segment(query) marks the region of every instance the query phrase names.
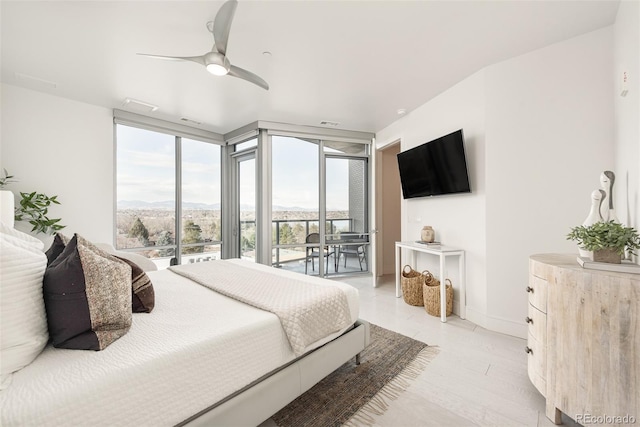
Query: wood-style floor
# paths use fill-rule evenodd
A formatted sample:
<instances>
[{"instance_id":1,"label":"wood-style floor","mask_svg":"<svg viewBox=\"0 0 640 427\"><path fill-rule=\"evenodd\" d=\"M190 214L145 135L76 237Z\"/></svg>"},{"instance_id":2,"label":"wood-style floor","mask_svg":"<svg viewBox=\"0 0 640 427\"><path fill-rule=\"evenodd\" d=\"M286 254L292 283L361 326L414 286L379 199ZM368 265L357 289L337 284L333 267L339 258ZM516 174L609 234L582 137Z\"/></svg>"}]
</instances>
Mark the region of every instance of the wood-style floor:
<instances>
[{"instance_id":1,"label":"wood-style floor","mask_svg":"<svg viewBox=\"0 0 640 427\"><path fill-rule=\"evenodd\" d=\"M400 298L395 298L395 279L393 275L380 277L377 288L371 286L371 275L338 279L357 288L360 293L360 317L372 323L438 347L440 352L421 374L397 400L393 401L384 415L377 417L375 426L387 427L468 426L494 426L509 427L513 426L550 427L554 425L546 417L544 400L529 380L527 370L526 340L490 331L453 315L448 317L447 323L441 323L439 318L427 314L423 307L410 306ZM564 425L577 426L575 422L563 415ZM270 419L259 427L271 427L275 425Z\"/></svg>"},{"instance_id":2,"label":"wood-style floor","mask_svg":"<svg viewBox=\"0 0 640 427\"><path fill-rule=\"evenodd\" d=\"M400 298L395 298L395 277L391 275L381 277L376 288L371 287L371 277L346 278L341 280L358 288L360 295L360 317L370 322L440 348L440 353L383 416L378 417L376 425L405 427L417 426L554 426L544 415L545 401L528 379L527 368L526 340L490 331L453 315L448 317L447 323L441 323L440 319L426 313L423 307L410 306ZM576 426L572 419L563 416L563 424Z\"/></svg>"}]
</instances>

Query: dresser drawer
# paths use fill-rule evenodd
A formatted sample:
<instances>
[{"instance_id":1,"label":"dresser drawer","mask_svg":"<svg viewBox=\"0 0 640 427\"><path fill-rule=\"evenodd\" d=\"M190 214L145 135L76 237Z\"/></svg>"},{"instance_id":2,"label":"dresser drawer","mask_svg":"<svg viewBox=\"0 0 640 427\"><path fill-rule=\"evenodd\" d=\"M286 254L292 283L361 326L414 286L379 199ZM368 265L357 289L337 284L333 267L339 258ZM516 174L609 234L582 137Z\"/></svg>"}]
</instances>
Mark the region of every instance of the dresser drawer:
<instances>
[{"instance_id":1,"label":"dresser drawer","mask_svg":"<svg viewBox=\"0 0 640 427\"><path fill-rule=\"evenodd\" d=\"M546 324L547 318L546 314L539 310L531 304L529 304L528 309L528 315L526 319L528 326L528 333L540 343L546 346Z\"/></svg>"},{"instance_id":2,"label":"dresser drawer","mask_svg":"<svg viewBox=\"0 0 640 427\"><path fill-rule=\"evenodd\" d=\"M526 350L528 354L528 374L531 381L541 394L546 395L546 346L537 340L529 333L528 337Z\"/></svg>"},{"instance_id":3,"label":"dresser drawer","mask_svg":"<svg viewBox=\"0 0 640 427\"><path fill-rule=\"evenodd\" d=\"M544 313L548 312L547 311L547 288L548 284L547 281L531 274L529 277L529 284L526 289L528 293L528 299L530 304Z\"/></svg>"}]
</instances>

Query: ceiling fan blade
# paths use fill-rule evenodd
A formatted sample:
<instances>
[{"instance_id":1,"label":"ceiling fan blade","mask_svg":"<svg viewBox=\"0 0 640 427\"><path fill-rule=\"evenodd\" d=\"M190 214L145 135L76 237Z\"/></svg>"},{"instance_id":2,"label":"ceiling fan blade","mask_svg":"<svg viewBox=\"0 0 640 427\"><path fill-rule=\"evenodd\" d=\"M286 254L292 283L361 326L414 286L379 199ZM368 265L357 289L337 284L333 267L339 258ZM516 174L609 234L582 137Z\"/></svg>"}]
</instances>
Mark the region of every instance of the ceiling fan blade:
<instances>
[{"instance_id":1,"label":"ceiling fan blade","mask_svg":"<svg viewBox=\"0 0 640 427\"><path fill-rule=\"evenodd\" d=\"M213 26L213 33L216 50L223 55L226 55L227 45L231 26L237 5L237 0L229 0L222 5L215 18Z\"/></svg>"},{"instance_id":2,"label":"ceiling fan blade","mask_svg":"<svg viewBox=\"0 0 640 427\"><path fill-rule=\"evenodd\" d=\"M248 81L257 85L265 89L265 90L269 90L269 86L267 82L255 74L241 68L231 65L230 70L228 74L229 75Z\"/></svg>"},{"instance_id":3,"label":"ceiling fan blade","mask_svg":"<svg viewBox=\"0 0 640 427\"><path fill-rule=\"evenodd\" d=\"M203 56L187 57L179 57L167 56L157 55L151 54L137 53L139 55L148 57L156 59L168 60L181 61L188 61L195 62L204 66L206 66L206 64Z\"/></svg>"}]
</instances>

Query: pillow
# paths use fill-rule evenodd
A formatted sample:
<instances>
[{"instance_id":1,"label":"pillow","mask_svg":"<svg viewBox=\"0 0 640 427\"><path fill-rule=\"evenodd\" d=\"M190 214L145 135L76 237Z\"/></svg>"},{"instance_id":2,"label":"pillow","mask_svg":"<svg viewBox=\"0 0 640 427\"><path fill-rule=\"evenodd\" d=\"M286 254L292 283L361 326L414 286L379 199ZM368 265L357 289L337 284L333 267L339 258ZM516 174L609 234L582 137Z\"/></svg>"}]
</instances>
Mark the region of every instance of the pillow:
<instances>
[{"instance_id":1,"label":"pillow","mask_svg":"<svg viewBox=\"0 0 640 427\"><path fill-rule=\"evenodd\" d=\"M139 254L131 252L119 251L115 249L112 245L105 243L96 243L94 245L110 254L122 259L127 259L133 262L139 266L142 270L146 272L151 271L157 271L158 269L155 263L151 260Z\"/></svg>"},{"instance_id":2,"label":"pillow","mask_svg":"<svg viewBox=\"0 0 640 427\"><path fill-rule=\"evenodd\" d=\"M151 281L145 272L137 264L130 260L119 256L115 256L129 265L132 270L132 274L131 278L132 282L132 312L136 313L140 313L144 312L148 313L153 310L155 303L155 293Z\"/></svg>"},{"instance_id":3,"label":"pillow","mask_svg":"<svg viewBox=\"0 0 640 427\"><path fill-rule=\"evenodd\" d=\"M16 372L33 361L47 344L48 336L44 301L42 295L42 285L47 259L43 251L43 244L40 240L11 228L0 222L0 375L3 386L7 385L11 373Z\"/></svg>"},{"instance_id":4,"label":"pillow","mask_svg":"<svg viewBox=\"0 0 640 427\"><path fill-rule=\"evenodd\" d=\"M52 244L49 249L45 253L47 260L47 265L50 265L63 251L65 247L69 241L69 238L65 236L60 233L56 233L53 240Z\"/></svg>"},{"instance_id":5,"label":"pillow","mask_svg":"<svg viewBox=\"0 0 640 427\"><path fill-rule=\"evenodd\" d=\"M50 336L55 348L102 350L128 332L132 322L131 307L131 266L99 249L82 237L75 234L62 253L47 267L44 277L44 298Z\"/></svg>"},{"instance_id":6,"label":"pillow","mask_svg":"<svg viewBox=\"0 0 640 427\"><path fill-rule=\"evenodd\" d=\"M153 271L157 270L157 266L149 259L137 254L120 251L116 251L111 245L104 243L99 243L95 244L91 243L94 248L101 250L127 263L132 269L132 312L141 313L143 312L148 313L153 310L155 303L155 295L152 283L145 271ZM46 252L49 259L49 264L60 254L68 242L68 238L61 234L57 233L51 246ZM147 269L144 269L137 263L145 261L151 266L146 265Z\"/></svg>"}]
</instances>

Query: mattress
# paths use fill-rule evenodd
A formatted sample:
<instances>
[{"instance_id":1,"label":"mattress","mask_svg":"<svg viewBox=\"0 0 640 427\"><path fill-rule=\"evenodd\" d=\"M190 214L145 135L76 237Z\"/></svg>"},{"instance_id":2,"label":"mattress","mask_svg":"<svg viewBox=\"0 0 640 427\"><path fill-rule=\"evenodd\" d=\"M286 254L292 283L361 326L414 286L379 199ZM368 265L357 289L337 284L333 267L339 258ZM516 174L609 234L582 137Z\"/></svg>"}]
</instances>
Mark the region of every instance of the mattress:
<instances>
[{"instance_id":1,"label":"mattress","mask_svg":"<svg viewBox=\"0 0 640 427\"><path fill-rule=\"evenodd\" d=\"M1 425L5 427L20 425L57 426L174 425L230 395L295 358L278 318L273 314L244 304L214 292L168 270L147 272L153 283L157 303L152 313L134 313L131 331L101 352L58 349L49 346L28 366L14 374L10 385L0 393ZM345 290L354 324L358 316L358 291L347 284L310 277L240 260L229 261L277 275L292 275L299 279L336 287ZM308 346L309 351L340 335L341 331Z\"/></svg>"}]
</instances>

